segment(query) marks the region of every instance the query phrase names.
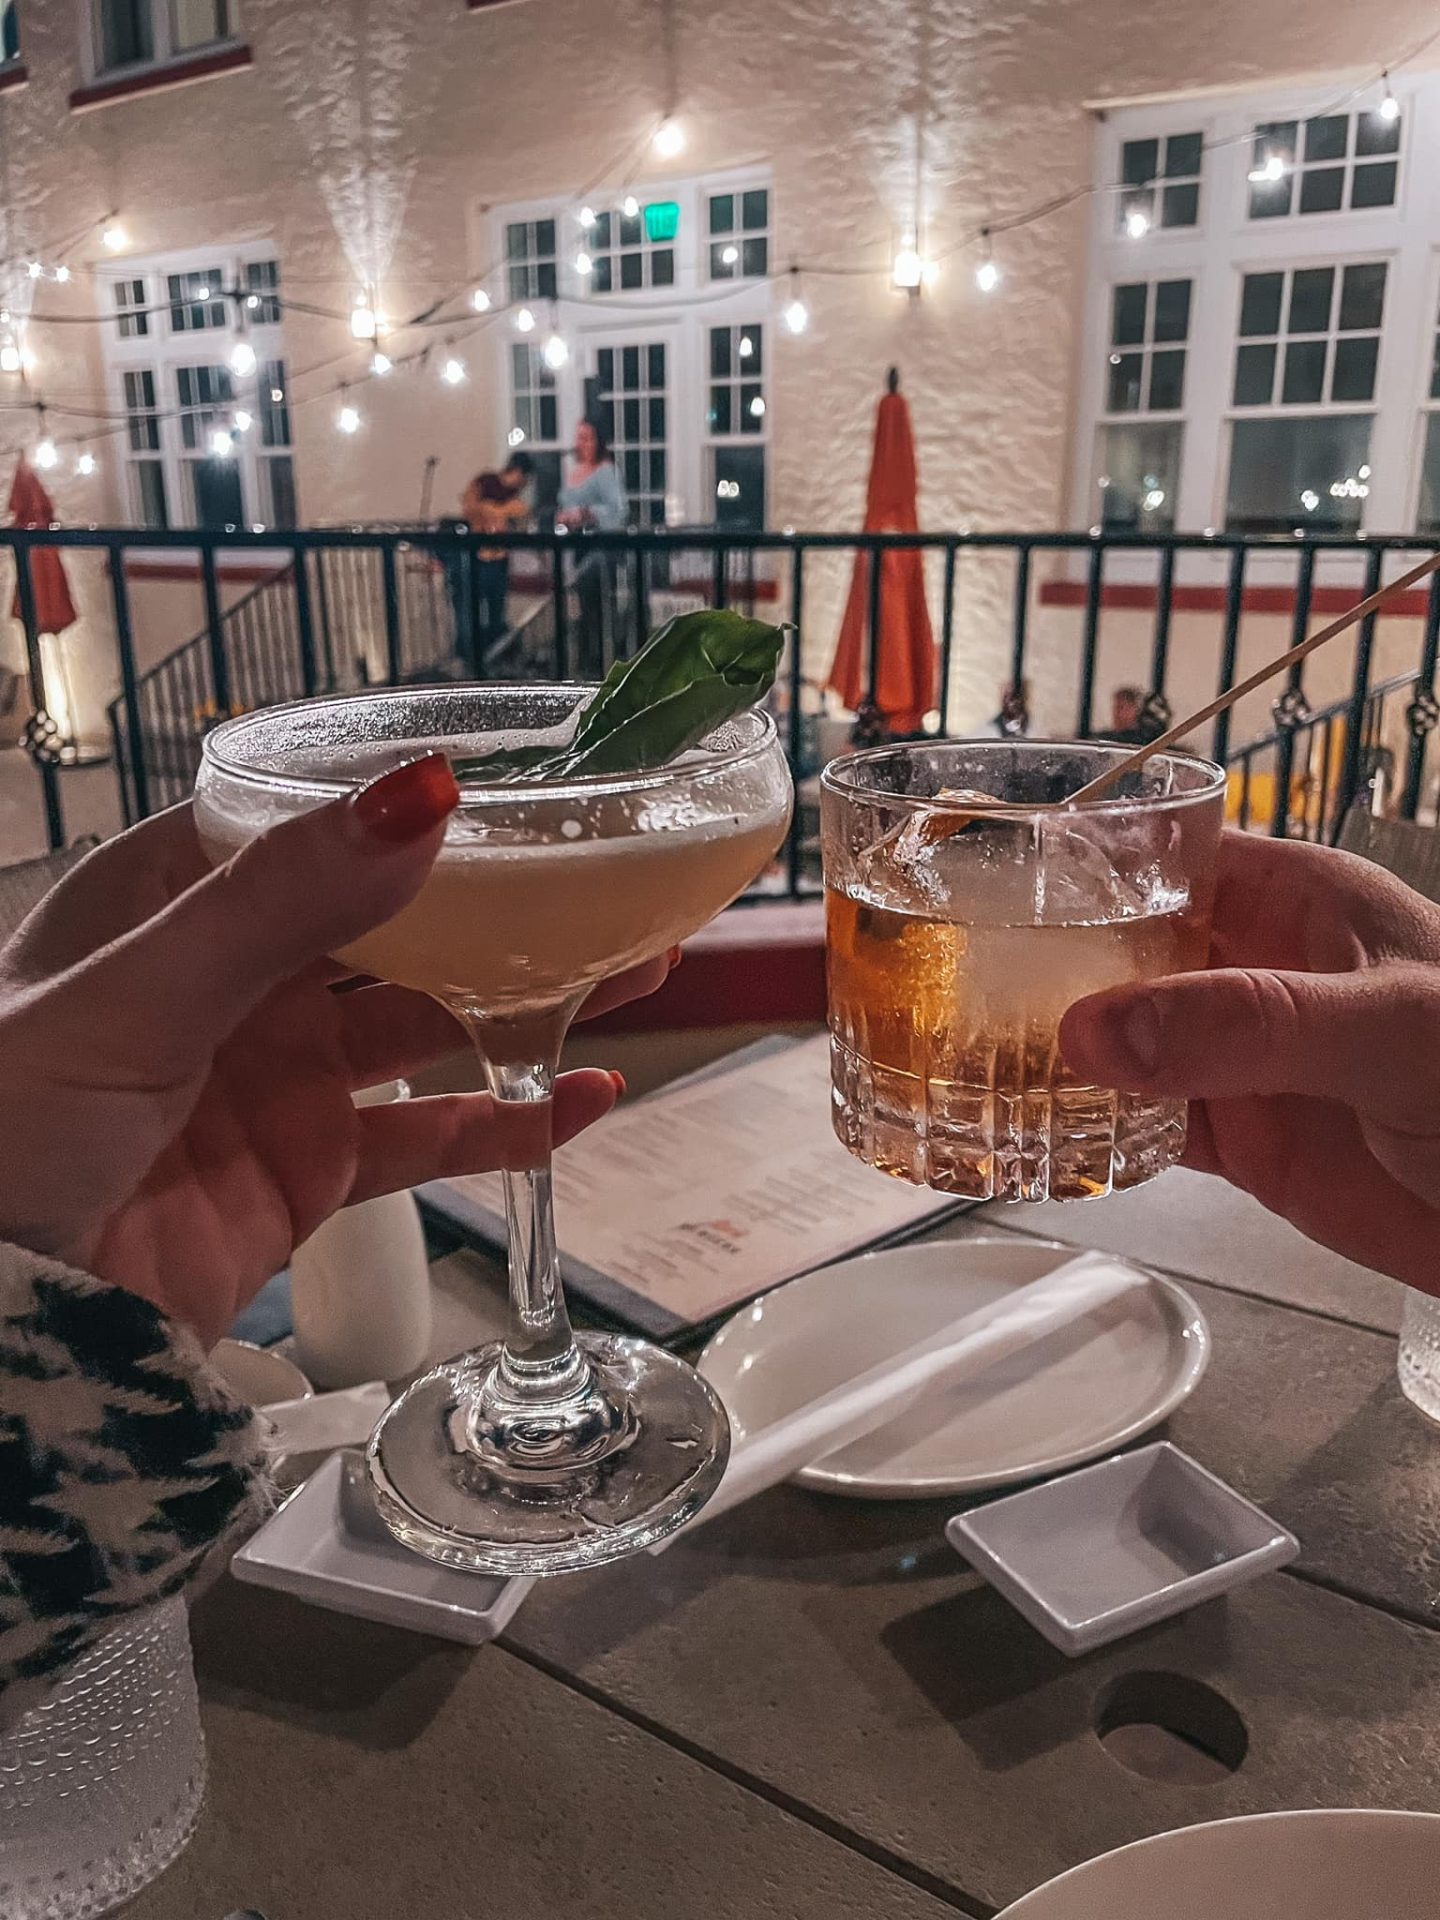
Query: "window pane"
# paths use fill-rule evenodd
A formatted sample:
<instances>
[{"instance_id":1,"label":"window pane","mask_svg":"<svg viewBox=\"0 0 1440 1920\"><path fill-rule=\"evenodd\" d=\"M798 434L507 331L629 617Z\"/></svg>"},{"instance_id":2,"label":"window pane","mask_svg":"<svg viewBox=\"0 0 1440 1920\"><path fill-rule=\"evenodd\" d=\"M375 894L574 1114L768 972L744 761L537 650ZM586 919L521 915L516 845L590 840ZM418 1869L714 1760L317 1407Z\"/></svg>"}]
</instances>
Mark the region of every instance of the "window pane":
<instances>
[{"instance_id":1,"label":"window pane","mask_svg":"<svg viewBox=\"0 0 1440 1920\"><path fill-rule=\"evenodd\" d=\"M638 252L627 252L620 255L620 285L622 289L631 290L639 288L643 282L643 256Z\"/></svg>"},{"instance_id":2,"label":"window pane","mask_svg":"<svg viewBox=\"0 0 1440 1920\"><path fill-rule=\"evenodd\" d=\"M667 464L666 455L663 450L652 450L648 456L648 489L653 492L663 492L667 484Z\"/></svg>"},{"instance_id":3,"label":"window pane","mask_svg":"<svg viewBox=\"0 0 1440 1920\"><path fill-rule=\"evenodd\" d=\"M1152 357L1148 406L1150 410L1158 412L1177 411L1182 407L1186 352L1182 349L1155 352Z\"/></svg>"},{"instance_id":4,"label":"window pane","mask_svg":"<svg viewBox=\"0 0 1440 1920\"><path fill-rule=\"evenodd\" d=\"M1143 344L1145 336L1148 287L1146 283L1117 286L1114 290L1112 326L1112 344L1118 346Z\"/></svg>"},{"instance_id":5,"label":"window pane","mask_svg":"<svg viewBox=\"0 0 1440 1920\"><path fill-rule=\"evenodd\" d=\"M1332 496L1330 489L1357 473L1368 457L1371 417L1336 415L1309 418L1241 421L1234 424L1227 506L1227 529L1236 532L1289 532L1299 525L1316 532L1352 531L1360 524L1361 502L1356 498Z\"/></svg>"},{"instance_id":6,"label":"window pane","mask_svg":"<svg viewBox=\"0 0 1440 1920\"><path fill-rule=\"evenodd\" d=\"M1369 208L1393 205L1396 197L1397 165L1393 162L1356 166L1352 183L1351 204L1353 208Z\"/></svg>"},{"instance_id":7,"label":"window pane","mask_svg":"<svg viewBox=\"0 0 1440 1920\"><path fill-rule=\"evenodd\" d=\"M98 0L99 63L102 70L153 59L154 53L151 25L150 0Z\"/></svg>"},{"instance_id":8,"label":"window pane","mask_svg":"<svg viewBox=\"0 0 1440 1920\"><path fill-rule=\"evenodd\" d=\"M733 232L735 224L735 196L731 194L711 195L709 202L709 230L711 234L728 234Z\"/></svg>"},{"instance_id":9,"label":"window pane","mask_svg":"<svg viewBox=\"0 0 1440 1920\"><path fill-rule=\"evenodd\" d=\"M654 440L664 440L666 428L665 422L666 403L663 398L652 398L648 404L648 429L650 438Z\"/></svg>"},{"instance_id":10,"label":"window pane","mask_svg":"<svg viewBox=\"0 0 1440 1920\"><path fill-rule=\"evenodd\" d=\"M627 346L621 350L622 386L627 391L636 391L640 384L640 350L638 346Z\"/></svg>"},{"instance_id":11,"label":"window pane","mask_svg":"<svg viewBox=\"0 0 1440 1920\"><path fill-rule=\"evenodd\" d=\"M1202 135L1198 132L1170 136L1166 143L1165 174L1172 178L1198 175L1201 170L1203 143Z\"/></svg>"},{"instance_id":12,"label":"window pane","mask_svg":"<svg viewBox=\"0 0 1440 1920\"><path fill-rule=\"evenodd\" d=\"M543 219L535 222L535 253L540 256L554 256L556 249L556 228L554 219Z\"/></svg>"},{"instance_id":13,"label":"window pane","mask_svg":"<svg viewBox=\"0 0 1440 1920\"><path fill-rule=\"evenodd\" d=\"M612 262L609 256L596 258L591 279L592 289L597 293L609 293L612 289Z\"/></svg>"},{"instance_id":14,"label":"window pane","mask_svg":"<svg viewBox=\"0 0 1440 1920\"><path fill-rule=\"evenodd\" d=\"M1332 379L1331 400L1338 402L1368 401L1374 398L1379 341L1375 337L1340 340L1337 344Z\"/></svg>"},{"instance_id":15,"label":"window pane","mask_svg":"<svg viewBox=\"0 0 1440 1920\"><path fill-rule=\"evenodd\" d=\"M1279 334L1284 275L1279 273L1246 274L1243 284L1242 303L1239 331L1242 337L1267 336Z\"/></svg>"},{"instance_id":16,"label":"window pane","mask_svg":"<svg viewBox=\"0 0 1440 1920\"><path fill-rule=\"evenodd\" d=\"M1274 345L1249 345L1238 348L1233 399L1236 406L1269 405L1273 394L1276 352Z\"/></svg>"},{"instance_id":17,"label":"window pane","mask_svg":"<svg viewBox=\"0 0 1440 1920\"><path fill-rule=\"evenodd\" d=\"M1334 268L1297 270L1292 278L1286 330L1290 334L1322 334L1329 331L1335 279Z\"/></svg>"},{"instance_id":18,"label":"window pane","mask_svg":"<svg viewBox=\"0 0 1440 1920\"><path fill-rule=\"evenodd\" d=\"M18 59L19 51L18 8L14 0L0 0L0 63Z\"/></svg>"},{"instance_id":19,"label":"window pane","mask_svg":"<svg viewBox=\"0 0 1440 1920\"><path fill-rule=\"evenodd\" d=\"M632 216L622 213L619 220L619 245L624 248L635 248L642 244L643 234L641 217L638 213Z\"/></svg>"},{"instance_id":20,"label":"window pane","mask_svg":"<svg viewBox=\"0 0 1440 1920\"><path fill-rule=\"evenodd\" d=\"M745 192L742 197L742 228L752 232L765 229L768 224L768 191L763 189L752 189Z\"/></svg>"},{"instance_id":21,"label":"window pane","mask_svg":"<svg viewBox=\"0 0 1440 1920\"><path fill-rule=\"evenodd\" d=\"M268 325L278 324L280 317L280 305L278 297L279 279L278 263L272 260L246 263L244 275L247 292L256 296L259 304L254 308L247 308L255 324Z\"/></svg>"},{"instance_id":22,"label":"window pane","mask_svg":"<svg viewBox=\"0 0 1440 1920\"><path fill-rule=\"evenodd\" d=\"M1131 185L1145 185L1156 177L1159 164L1159 144L1157 139L1125 142L1122 151L1122 182Z\"/></svg>"},{"instance_id":23,"label":"window pane","mask_svg":"<svg viewBox=\"0 0 1440 1920\"><path fill-rule=\"evenodd\" d=\"M744 433L759 433L764 431L764 402L759 385L747 384L740 387L740 430Z\"/></svg>"},{"instance_id":24,"label":"window pane","mask_svg":"<svg viewBox=\"0 0 1440 1920\"><path fill-rule=\"evenodd\" d=\"M625 399L622 404L622 437L627 442L633 443L640 438L640 403L638 399ZM632 486L637 483L631 481Z\"/></svg>"},{"instance_id":25,"label":"window pane","mask_svg":"<svg viewBox=\"0 0 1440 1920\"><path fill-rule=\"evenodd\" d=\"M731 369L731 333L729 327L719 327L710 329L710 369L712 377L721 378L728 376Z\"/></svg>"},{"instance_id":26,"label":"window pane","mask_svg":"<svg viewBox=\"0 0 1440 1920\"><path fill-rule=\"evenodd\" d=\"M1173 531L1182 427L1177 423L1137 423L1101 428L1099 439L1099 480L1102 524L1109 530L1164 532Z\"/></svg>"},{"instance_id":27,"label":"window pane","mask_svg":"<svg viewBox=\"0 0 1440 1920\"><path fill-rule=\"evenodd\" d=\"M1159 282L1156 288L1153 339L1157 341L1185 341L1188 337L1191 296L1191 282L1186 280Z\"/></svg>"},{"instance_id":28,"label":"window pane","mask_svg":"<svg viewBox=\"0 0 1440 1920\"><path fill-rule=\"evenodd\" d=\"M1302 175L1299 208L1302 215L1333 212L1343 207L1344 167L1326 167L1307 171Z\"/></svg>"},{"instance_id":29,"label":"window pane","mask_svg":"<svg viewBox=\"0 0 1440 1920\"><path fill-rule=\"evenodd\" d=\"M267 524L280 528L293 528L298 524L294 480L293 460L287 455L278 455L261 462L266 495L264 506Z\"/></svg>"},{"instance_id":30,"label":"window pane","mask_svg":"<svg viewBox=\"0 0 1440 1920\"><path fill-rule=\"evenodd\" d=\"M1440 413L1430 415L1428 420L1422 467L1418 527L1419 531L1429 534L1440 534Z\"/></svg>"},{"instance_id":31,"label":"window pane","mask_svg":"<svg viewBox=\"0 0 1440 1920\"><path fill-rule=\"evenodd\" d=\"M1165 228L1189 227L1198 224L1199 188L1198 182L1179 185L1169 185L1164 188L1161 198L1161 226Z\"/></svg>"},{"instance_id":32,"label":"window pane","mask_svg":"<svg viewBox=\"0 0 1440 1920\"><path fill-rule=\"evenodd\" d=\"M656 343L649 346L647 350L647 364L648 384L653 388L663 388L665 381L665 349L663 344Z\"/></svg>"},{"instance_id":33,"label":"window pane","mask_svg":"<svg viewBox=\"0 0 1440 1920\"><path fill-rule=\"evenodd\" d=\"M731 409L732 391L728 385L718 385L711 388L708 420L710 431L716 434L728 434L733 430Z\"/></svg>"},{"instance_id":34,"label":"window pane","mask_svg":"<svg viewBox=\"0 0 1440 1920\"><path fill-rule=\"evenodd\" d=\"M1304 158L1307 164L1317 161L1342 159L1346 156L1350 121L1348 115L1332 115L1309 120L1305 125Z\"/></svg>"},{"instance_id":35,"label":"window pane","mask_svg":"<svg viewBox=\"0 0 1440 1920\"><path fill-rule=\"evenodd\" d=\"M740 359L747 371L756 376L763 373L763 328L757 324L740 328L738 352Z\"/></svg>"},{"instance_id":36,"label":"window pane","mask_svg":"<svg viewBox=\"0 0 1440 1920\"><path fill-rule=\"evenodd\" d=\"M1113 413L1133 412L1140 410L1144 361L1143 354L1111 355L1107 411Z\"/></svg>"},{"instance_id":37,"label":"window pane","mask_svg":"<svg viewBox=\"0 0 1440 1920\"><path fill-rule=\"evenodd\" d=\"M541 262L535 270L536 296L542 299L553 299L557 297L557 268L553 261Z\"/></svg>"},{"instance_id":38,"label":"window pane","mask_svg":"<svg viewBox=\"0 0 1440 1920\"><path fill-rule=\"evenodd\" d=\"M600 348L597 357L597 368L600 385L603 391L612 391L615 383L614 350L610 348Z\"/></svg>"},{"instance_id":39,"label":"window pane","mask_svg":"<svg viewBox=\"0 0 1440 1920\"><path fill-rule=\"evenodd\" d=\"M1286 348L1281 398L1282 404L1315 404L1323 400L1327 349L1326 341L1291 341Z\"/></svg>"},{"instance_id":40,"label":"window pane","mask_svg":"<svg viewBox=\"0 0 1440 1920\"><path fill-rule=\"evenodd\" d=\"M733 242L711 242L709 249L709 277L714 280L735 278L738 270L738 262L732 259L727 259L726 255L738 253L738 249Z\"/></svg>"},{"instance_id":41,"label":"window pane","mask_svg":"<svg viewBox=\"0 0 1440 1920\"><path fill-rule=\"evenodd\" d=\"M215 528L243 525L245 518L238 462L233 458L220 459L203 459L190 463L195 525Z\"/></svg>"},{"instance_id":42,"label":"window pane","mask_svg":"<svg viewBox=\"0 0 1440 1920\"><path fill-rule=\"evenodd\" d=\"M1399 153L1402 119L1388 120L1377 111L1362 113L1358 119L1355 148L1356 156L1369 156Z\"/></svg>"},{"instance_id":43,"label":"window pane","mask_svg":"<svg viewBox=\"0 0 1440 1920\"><path fill-rule=\"evenodd\" d=\"M506 258L511 261L523 261L528 255L528 235L525 223L510 223L506 229Z\"/></svg>"},{"instance_id":44,"label":"window pane","mask_svg":"<svg viewBox=\"0 0 1440 1920\"><path fill-rule=\"evenodd\" d=\"M633 496L640 491L641 458L637 450L626 450L622 456L622 468L627 492Z\"/></svg>"},{"instance_id":45,"label":"window pane","mask_svg":"<svg viewBox=\"0 0 1440 1920\"><path fill-rule=\"evenodd\" d=\"M1338 324L1340 331L1378 330L1382 323L1387 270L1385 263L1366 263L1348 267L1344 270Z\"/></svg>"},{"instance_id":46,"label":"window pane","mask_svg":"<svg viewBox=\"0 0 1440 1920\"><path fill-rule=\"evenodd\" d=\"M532 398L525 394L518 394L514 400L513 417L513 424L525 438L532 438L535 434L534 412Z\"/></svg>"},{"instance_id":47,"label":"window pane","mask_svg":"<svg viewBox=\"0 0 1440 1920\"><path fill-rule=\"evenodd\" d=\"M1294 177L1289 173L1276 180L1254 181L1250 182L1249 217L1253 220L1282 217L1290 213L1293 195Z\"/></svg>"},{"instance_id":48,"label":"window pane","mask_svg":"<svg viewBox=\"0 0 1440 1920\"><path fill-rule=\"evenodd\" d=\"M764 277L768 270L768 241L764 238L751 237L743 240L741 244L741 271L746 278Z\"/></svg>"},{"instance_id":49,"label":"window pane","mask_svg":"<svg viewBox=\"0 0 1440 1920\"><path fill-rule=\"evenodd\" d=\"M1430 387L1430 399L1440 399L1440 334L1436 335Z\"/></svg>"},{"instance_id":50,"label":"window pane","mask_svg":"<svg viewBox=\"0 0 1440 1920\"><path fill-rule=\"evenodd\" d=\"M179 52L226 38L230 32L227 0L170 0L172 51Z\"/></svg>"},{"instance_id":51,"label":"window pane","mask_svg":"<svg viewBox=\"0 0 1440 1920\"><path fill-rule=\"evenodd\" d=\"M558 439L558 401L553 392L539 396L539 419L538 426L540 440L552 443Z\"/></svg>"},{"instance_id":52,"label":"window pane","mask_svg":"<svg viewBox=\"0 0 1440 1920\"><path fill-rule=\"evenodd\" d=\"M1271 155L1277 155L1289 166L1293 165L1297 157L1298 123L1294 121L1263 123L1256 126L1252 151L1254 167L1262 167Z\"/></svg>"},{"instance_id":53,"label":"window pane","mask_svg":"<svg viewBox=\"0 0 1440 1920\"><path fill-rule=\"evenodd\" d=\"M675 275L673 250L668 248L655 250L651 257L651 284L656 287L673 285Z\"/></svg>"},{"instance_id":54,"label":"window pane","mask_svg":"<svg viewBox=\"0 0 1440 1920\"><path fill-rule=\"evenodd\" d=\"M146 528L163 529L170 525L162 464L158 461L140 461L135 466L141 522Z\"/></svg>"},{"instance_id":55,"label":"window pane","mask_svg":"<svg viewBox=\"0 0 1440 1920\"><path fill-rule=\"evenodd\" d=\"M766 510L765 451L760 445L720 447L714 449L714 523L719 527L758 531L764 527Z\"/></svg>"},{"instance_id":56,"label":"window pane","mask_svg":"<svg viewBox=\"0 0 1440 1920\"><path fill-rule=\"evenodd\" d=\"M284 447L290 444L291 437L284 362L276 360L262 363L257 372L261 434L261 443L268 447Z\"/></svg>"}]
</instances>

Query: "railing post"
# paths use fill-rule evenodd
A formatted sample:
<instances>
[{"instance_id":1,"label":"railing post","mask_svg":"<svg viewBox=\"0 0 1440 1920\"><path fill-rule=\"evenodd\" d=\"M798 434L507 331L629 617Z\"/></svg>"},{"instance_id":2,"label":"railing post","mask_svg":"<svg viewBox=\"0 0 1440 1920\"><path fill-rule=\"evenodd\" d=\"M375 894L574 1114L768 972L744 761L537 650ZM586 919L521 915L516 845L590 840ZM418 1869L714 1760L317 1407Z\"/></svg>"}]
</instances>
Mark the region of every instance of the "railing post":
<instances>
[{"instance_id":1,"label":"railing post","mask_svg":"<svg viewBox=\"0 0 1440 1920\"><path fill-rule=\"evenodd\" d=\"M1089 738L1093 723L1093 708L1098 656L1099 623L1103 597L1103 573L1106 548L1102 537L1097 536L1089 558L1077 718L1077 736L1082 739Z\"/></svg>"},{"instance_id":2,"label":"railing post","mask_svg":"<svg viewBox=\"0 0 1440 1920\"><path fill-rule=\"evenodd\" d=\"M883 550L873 538L868 549L868 599L867 610L868 660L867 703L872 715L878 719L879 711L878 693L882 638L881 626L882 614Z\"/></svg>"},{"instance_id":3,"label":"railing post","mask_svg":"<svg viewBox=\"0 0 1440 1920\"><path fill-rule=\"evenodd\" d=\"M714 548L712 562L712 582L713 604L718 609L723 609L727 606L728 594L728 585L726 563L727 554L724 545L717 543Z\"/></svg>"},{"instance_id":4,"label":"railing post","mask_svg":"<svg viewBox=\"0 0 1440 1920\"><path fill-rule=\"evenodd\" d=\"M1364 744L1363 729L1378 615L1373 611L1362 620L1357 634L1350 703L1347 716L1343 769L1338 791L1335 822L1337 831L1358 790ZM1383 555L1382 549L1372 548L1368 556L1363 597L1368 598L1380 589ZM1322 817L1318 831L1323 839L1324 822ZM1326 772L1328 783L1328 753Z\"/></svg>"},{"instance_id":5,"label":"railing post","mask_svg":"<svg viewBox=\"0 0 1440 1920\"><path fill-rule=\"evenodd\" d=\"M1176 553L1173 544L1167 544L1161 549L1159 579L1157 589L1156 622L1152 656L1150 693L1168 704L1165 687L1168 671L1168 661L1173 613L1174 580Z\"/></svg>"},{"instance_id":6,"label":"railing post","mask_svg":"<svg viewBox=\"0 0 1440 1920\"><path fill-rule=\"evenodd\" d=\"M317 691L318 675L313 620L306 551L297 545L293 550L293 572L298 656L303 687L307 698Z\"/></svg>"},{"instance_id":7,"label":"railing post","mask_svg":"<svg viewBox=\"0 0 1440 1920\"><path fill-rule=\"evenodd\" d=\"M940 662L940 683L938 691L939 733L941 737L948 736L949 729L954 631L955 595L958 547L956 541L952 540L946 545L942 592L943 598L942 631Z\"/></svg>"},{"instance_id":8,"label":"railing post","mask_svg":"<svg viewBox=\"0 0 1440 1920\"><path fill-rule=\"evenodd\" d=\"M65 830L58 775L58 730L48 711L43 653L40 641L29 543L21 539L13 548L33 710L25 735L26 749L39 774L49 847L56 851L65 845Z\"/></svg>"},{"instance_id":9,"label":"railing post","mask_svg":"<svg viewBox=\"0 0 1440 1920\"><path fill-rule=\"evenodd\" d=\"M1031 546L1027 543L1022 543L1017 553L1012 632L1012 648L1009 685L1017 697L1023 697L1023 688L1028 636L1028 622L1031 570Z\"/></svg>"},{"instance_id":10,"label":"railing post","mask_svg":"<svg viewBox=\"0 0 1440 1920\"><path fill-rule=\"evenodd\" d=\"M394 686L399 685L402 677L402 664L398 585L394 544L387 542L381 546L383 600L385 627L387 685Z\"/></svg>"},{"instance_id":11,"label":"railing post","mask_svg":"<svg viewBox=\"0 0 1440 1920\"><path fill-rule=\"evenodd\" d=\"M801 706L802 693L803 549L797 544L791 547L792 569L790 619L793 630L790 640L788 751L791 770L797 789L801 786L801 762L803 750L803 732ZM787 845L787 879L789 896L793 899L799 896L801 875L802 827L801 809L797 804L790 826Z\"/></svg>"},{"instance_id":12,"label":"railing post","mask_svg":"<svg viewBox=\"0 0 1440 1920\"><path fill-rule=\"evenodd\" d=\"M552 548L555 670L556 679L563 682L570 678L570 657L566 592L564 574L564 549L558 535Z\"/></svg>"},{"instance_id":13,"label":"railing post","mask_svg":"<svg viewBox=\"0 0 1440 1920\"><path fill-rule=\"evenodd\" d=\"M1273 837L1287 837L1291 786L1294 768L1296 730L1305 723L1308 711L1302 688L1302 662L1295 662L1288 671L1286 689L1274 705L1274 714L1279 732L1275 755L1275 784L1270 831ZM1292 622L1291 649L1301 646L1308 633L1316 559L1316 548L1308 543L1301 549Z\"/></svg>"},{"instance_id":14,"label":"railing post","mask_svg":"<svg viewBox=\"0 0 1440 1920\"><path fill-rule=\"evenodd\" d=\"M1227 691L1234 683L1238 657L1238 646L1243 604L1246 549L1242 544L1232 550L1228 579L1221 661L1217 693ZM1214 721L1213 750L1215 759L1223 765L1228 757L1230 737L1231 709L1226 708Z\"/></svg>"},{"instance_id":15,"label":"railing post","mask_svg":"<svg viewBox=\"0 0 1440 1920\"><path fill-rule=\"evenodd\" d=\"M316 548L317 564L316 581L325 669L326 686L333 687L336 683L336 673L330 605L328 558L333 549Z\"/></svg>"},{"instance_id":16,"label":"railing post","mask_svg":"<svg viewBox=\"0 0 1440 1920\"><path fill-rule=\"evenodd\" d=\"M203 535L201 545L203 589L208 647L211 670L213 698L218 717L223 719L229 715L232 701L231 683L219 595L214 536Z\"/></svg>"},{"instance_id":17,"label":"railing post","mask_svg":"<svg viewBox=\"0 0 1440 1920\"><path fill-rule=\"evenodd\" d=\"M1411 735L1401 813L1407 819L1415 819L1421 800L1428 738L1440 719L1440 703L1436 700L1435 682L1440 653L1440 574L1431 578L1420 666L1413 697L1407 709L1406 718Z\"/></svg>"}]
</instances>

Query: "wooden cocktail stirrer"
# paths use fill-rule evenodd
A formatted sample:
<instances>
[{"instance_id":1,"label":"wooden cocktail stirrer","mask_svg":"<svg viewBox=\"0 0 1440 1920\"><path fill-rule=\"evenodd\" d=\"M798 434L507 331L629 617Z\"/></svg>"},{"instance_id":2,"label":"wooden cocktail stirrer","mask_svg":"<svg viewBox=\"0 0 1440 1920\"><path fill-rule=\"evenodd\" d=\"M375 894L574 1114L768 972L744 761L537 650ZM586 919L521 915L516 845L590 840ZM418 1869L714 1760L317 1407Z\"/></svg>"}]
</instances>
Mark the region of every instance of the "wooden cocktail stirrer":
<instances>
[{"instance_id":1,"label":"wooden cocktail stirrer","mask_svg":"<svg viewBox=\"0 0 1440 1920\"><path fill-rule=\"evenodd\" d=\"M1440 552L1358 603L1340 618L1291 648L1190 716L1106 769L1064 800L1047 804L1067 808L1095 798L1121 777L1139 768L1150 756L1177 743L1186 734L1221 713L1283 669L1289 668L1328 642L1430 576L1440 572Z\"/></svg>"}]
</instances>

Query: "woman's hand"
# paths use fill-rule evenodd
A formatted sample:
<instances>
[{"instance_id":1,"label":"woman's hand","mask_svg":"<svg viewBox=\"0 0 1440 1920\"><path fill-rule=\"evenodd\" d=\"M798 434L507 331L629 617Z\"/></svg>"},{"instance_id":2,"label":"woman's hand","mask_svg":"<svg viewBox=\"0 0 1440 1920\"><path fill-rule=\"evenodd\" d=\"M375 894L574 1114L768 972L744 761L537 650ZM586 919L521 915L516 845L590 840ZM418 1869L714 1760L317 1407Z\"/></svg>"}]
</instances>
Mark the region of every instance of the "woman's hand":
<instances>
[{"instance_id":1,"label":"woman's hand","mask_svg":"<svg viewBox=\"0 0 1440 1920\"><path fill-rule=\"evenodd\" d=\"M1358 1262L1440 1294L1440 910L1371 863L1326 848L1228 833L1222 847L1210 971L1108 991L1072 1006L1061 1025L1061 1046L1069 1066L1099 1084L1192 1100L1187 1164L1226 1177L1314 1239Z\"/></svg>"},{"instance_id":2,"label":"woman's hand","mask_svg":"<svg viewBox=\"0 0 1440 1920\"><path fill-rule=\"evenodd\" d=\"M458 794L446 761L436 755L398 769L354 795L279 826L212 871L186 807L156 817L97 850L58 887L0 954L0 1111L7 1117L0 1166L0 1237L59 1258L146 1297L213 1342L299 1243L338 1207L388 1191L505 1164L508 1134L487 1094L454 1095L355 1110L354 1090L407 1074L467 1044L458 1023L428 996L393 986L340 984L326 955L394 914L414 896L431 867ZM557 1145L610 1111L618 1092L611 1075L591 1070L562 1077L552 1111ZM664 957L597 991L590 1012L655 989L669 970Z\"/></svg>"}]
</instances>

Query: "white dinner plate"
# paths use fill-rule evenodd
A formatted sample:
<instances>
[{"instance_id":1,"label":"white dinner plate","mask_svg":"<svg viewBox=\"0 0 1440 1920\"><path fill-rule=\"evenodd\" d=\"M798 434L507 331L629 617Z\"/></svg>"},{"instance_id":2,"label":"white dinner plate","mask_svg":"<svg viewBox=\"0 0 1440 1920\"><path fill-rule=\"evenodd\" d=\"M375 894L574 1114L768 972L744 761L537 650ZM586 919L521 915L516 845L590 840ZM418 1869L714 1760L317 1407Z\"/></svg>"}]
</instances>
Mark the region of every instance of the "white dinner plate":
<instances>
[{"instance_id":1,"label":"white dinner plate","mask_svg":"<svg viewBox=\"0 0 1440 1920\"><path fill-rule=\"evenodd\" d=\"M1114 1450L1159 1424L1195 1389L1209 1361L1210 1337L1201 1311L1183 1289L1161 1276L1147 1275L1147 1284L995 1365L980 1378L927 1403L797 1475L799 1483L817 1490L863 1498L910 1498L972 1492L1044 1477ZM1075 1248L1007 1235L944 1242L873 1253L798 1278L744 1308L712 1338L697 1365L720 1395L738 1437L757 1430L1009 1292L1040 1279L1074 1256Z\"/></svg>"}]
</instances>

